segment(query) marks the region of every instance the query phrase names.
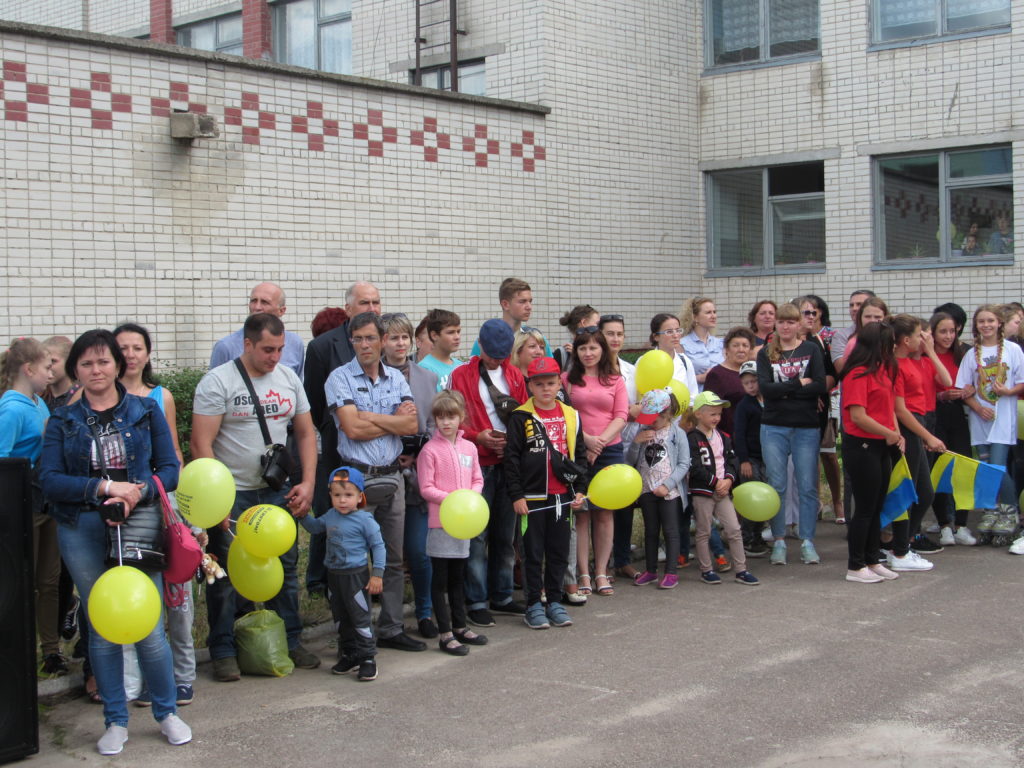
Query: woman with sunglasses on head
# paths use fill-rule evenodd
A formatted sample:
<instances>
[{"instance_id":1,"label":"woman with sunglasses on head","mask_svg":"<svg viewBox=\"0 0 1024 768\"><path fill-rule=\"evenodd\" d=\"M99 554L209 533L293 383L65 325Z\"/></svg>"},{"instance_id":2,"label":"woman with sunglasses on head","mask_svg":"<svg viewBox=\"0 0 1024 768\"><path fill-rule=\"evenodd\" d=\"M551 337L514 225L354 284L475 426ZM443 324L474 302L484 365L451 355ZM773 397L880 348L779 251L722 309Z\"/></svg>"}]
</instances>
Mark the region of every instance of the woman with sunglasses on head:
<instances>
[{"instance_id":1,"label":"woman with sunglasses on head","mask_svg":"<svg viewBox=\"0 0 1024 768\"><path fill-rule=\"evenodd\" d=\"M684 334L680 340L680 346L693 363L699 388L703 389L707 372L725 358L723 340L713 335L717 324L717 310L712 300L706 297L696 297L684 303L679 316Z\"/></svg>"},{"instance_id":2,"label":"woman with sunglasses on head","mask_svg":"<svg viewBox=\"0 0 1024 768\"><path fill-rule=\"evenodd\" d=\"M559 319L559 324L566 328L570 338L568 342L561 347L554 349L552 356L559 364L562 370L566 371L571 364L572 350L576 334L580 328L598 327L600 316L596 309L589 305L576 305Z\"/></svg>"},{"instance_id":3,"label":"woman with sunglasses on head","mask_svg":"<svg viewBox=\"0 0 1024 768\"><path fill-rule=\"evenodd\" d=\"M604 336L597 326L577 328L569 369L562 376L563 386L573 407L579 412L592 477L603 467L624 462L624 451L620 435L627 421L629 404L624 381L616 371L613 359ZM604 597L615 593L607 574L613 539L613 511L597 507L591 502L587 510L576 511L577 565L581 592L586 594L591 588ZM593 583L589 572L590 528L592 522L595 573Z\"/></svg>"},{"instance_id":4,"label":"woman with sunglasses on head","mask_svg":"<svg viewBox=\"0 0 1024 768\"><path fill-rule=\"evenodd\" d=\"M681 404L688 407L699 392L699 387L693 362L685 355L679 341L683 334L678 317L668 313L659 313L650 320L650 340L651 346L667 353L673 359L674 367L673 378L685 384L689 391L690 403Z\"/></svg>"}]
</instances>

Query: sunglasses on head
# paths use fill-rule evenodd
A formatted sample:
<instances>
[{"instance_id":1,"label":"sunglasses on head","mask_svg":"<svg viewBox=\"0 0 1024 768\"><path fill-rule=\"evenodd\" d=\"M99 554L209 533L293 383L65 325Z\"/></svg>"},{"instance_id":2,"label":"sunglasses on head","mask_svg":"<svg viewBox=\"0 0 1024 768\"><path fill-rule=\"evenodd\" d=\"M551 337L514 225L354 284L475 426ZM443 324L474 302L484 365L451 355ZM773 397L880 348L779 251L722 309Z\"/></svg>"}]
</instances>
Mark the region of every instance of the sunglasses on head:
<instances>
[{"instance_id":1,"label":"sunglasses on head","mask_svg":"<svg viewBox=\"0 0 1024 768\"><path fill-rule=\"evenodd\" d=\"M381 319L382 323L386 325L395 320L404 320L408 321L408 316L404 313L385 313L381 315Z\"/></svg>"},{"instance_id":2,"label":"sunglasses on head","mask_svg":"<svg viewBox=\"0 0 1024 768\"><path fill-rule=\"evenodd\" d=\"M597 333L601 329L597 326L587 326L583 327L577 328L576 333L577 336L587 333Z\"/></svg>"},{"instance_id":3,"label":"sunglasses on head","mask_svg":"<svg viewBox=\"0 0 1024 768\"><path fill-rule=\"evenodd\" d=\"M600 319L601 324L609 322L620 322L624 323L624 319L623 315L619 314L607 314L601 316Z\"/></svg>"}]
</instances>

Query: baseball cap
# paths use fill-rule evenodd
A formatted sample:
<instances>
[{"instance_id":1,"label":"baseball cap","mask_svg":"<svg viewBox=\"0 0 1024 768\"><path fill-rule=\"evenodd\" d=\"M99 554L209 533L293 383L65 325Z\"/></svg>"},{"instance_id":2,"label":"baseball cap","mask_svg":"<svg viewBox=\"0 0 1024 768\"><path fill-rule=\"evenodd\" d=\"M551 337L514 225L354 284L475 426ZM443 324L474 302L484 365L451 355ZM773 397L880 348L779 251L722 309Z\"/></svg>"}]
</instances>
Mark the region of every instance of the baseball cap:
<instances>
[{"instance_id":1,"label":"baseball cap","mask_svg":"<svg viewBox=\"0 0 1024 768\"><path fill-rule=\"evenodd\" d=\"M345 476L340 479L353 484L362 492L365 491L365 482L363 474L358 470L354 468L346 466L341 466L331 472L329 484L334 481L336 476L341 473Z\"/></svg>"},{"instance_id":2,"label":"baseball cap","mask_svg":"<svg viewBox=\"0 0 1024 768\"><path fill-rule=\"evenodd\" d=\"M640 412L636 417L636 423L643 425L649 425L653 424L661 413L670 407L671 403L668 391L663 389L655 389L649 391L642 396L640 403Z\"/></svg>"},{"instance_id":3,"label":"baseball cap","mask_svg":"<svg viewBox=\"0 0 1024 768\"><path fill-rule=\"evenodd\" d=\"M508 358L515 340L515 335L510 326L502 319L493 318L484 322L480 329L479 338L480 348L490 357L497 360Z\"/></svg>"},{"instance_id":4,"label":"baseball cap","mask_svg":"<svg viewBox=\"0 0 1024 768\"><path fill-rule=\"evenodd\" d=\"M557 362L551 357L541 357L533 360L529 363L527 370L527 379L545 375L560 375L561 371Z\"/></svg>"},{"instance_id":5,"label":"baseball cap","mask_svg":"<svg viewBox=\"0 0 1024 768\"><path fill-rule=\"evenodd\" d=\"M755 361L748 360L742 364L739 370L739 376L743 377L742 376L746 374L750 374L757 375L757 365Z\"/></svg>"},{"instance_id":6,"label":"baseball cap","mask_svg":"<svg viewBox=\"0 0 1024 768\"><path fill-rule=\"evenodd\" d=\"M709 390L705 390L697 395L692 406L694 411L698 410L702 407L707 406L717 406L730 407L730 403L720 398L713 392Z\"/></svg>"}]
</instances>

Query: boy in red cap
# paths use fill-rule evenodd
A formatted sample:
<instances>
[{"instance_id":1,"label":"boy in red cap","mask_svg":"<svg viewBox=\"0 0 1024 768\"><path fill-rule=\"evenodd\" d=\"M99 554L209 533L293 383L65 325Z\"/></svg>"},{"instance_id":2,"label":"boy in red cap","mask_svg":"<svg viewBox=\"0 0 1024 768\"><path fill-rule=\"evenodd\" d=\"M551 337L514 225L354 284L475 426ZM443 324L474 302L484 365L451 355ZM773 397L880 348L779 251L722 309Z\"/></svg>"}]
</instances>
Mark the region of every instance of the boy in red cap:
<instances>
[{"instance_id":1,"label":"boy in red cap","mask_svg":"<svg viewBox=\"0 0 1024 768\"><path fill-rule=\"evenodd\" d=\"M584 501L587 482L586 470L586 449L578 413L557 399L560 386L560 366L551 356L532 360L527 371L527 387L532 397L511 413L508 423L507 444L503 459L508 492L523 529L524 564L523 571L527 607L524 621L531 629L547 629L552 623L557 627L570 626L571 618L561 602L562 584L568 562L570 538L571 510L578 509ZM542 586L546 593L548 604L546 610L541 602Z\"/></svg>"}]
</instances>

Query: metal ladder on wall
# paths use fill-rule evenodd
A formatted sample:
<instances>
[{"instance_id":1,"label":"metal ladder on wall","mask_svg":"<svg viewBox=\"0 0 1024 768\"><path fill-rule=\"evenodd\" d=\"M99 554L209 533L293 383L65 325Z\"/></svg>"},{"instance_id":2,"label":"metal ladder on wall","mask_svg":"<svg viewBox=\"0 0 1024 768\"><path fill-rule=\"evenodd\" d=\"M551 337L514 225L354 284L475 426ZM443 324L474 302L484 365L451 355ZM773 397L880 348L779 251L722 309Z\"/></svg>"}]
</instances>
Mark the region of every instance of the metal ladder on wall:
<instances>
[{"instance_id":1,"label":"metal ladder on wall","mask_svg":"<svg viewBox=\"0 0 1024 768\"><path fill-rule=\"evenodd\" d=\"M422 86L422 57L424 52L448 46L450 55L449 71L451 92L458 92L458 36L465 33L458 29L457 0L414 0L415 4L416 45L413 84ZM439 6L433 13L442 12L447 5L447 18L427 22L423 18L431 13L431 6ZM447 38L431 44L426 34L430 31L437 31L443 36L447 32Z\"/></svg>"}]
</instances>

